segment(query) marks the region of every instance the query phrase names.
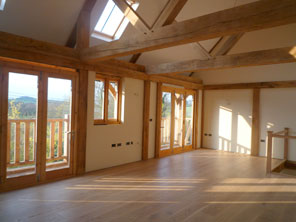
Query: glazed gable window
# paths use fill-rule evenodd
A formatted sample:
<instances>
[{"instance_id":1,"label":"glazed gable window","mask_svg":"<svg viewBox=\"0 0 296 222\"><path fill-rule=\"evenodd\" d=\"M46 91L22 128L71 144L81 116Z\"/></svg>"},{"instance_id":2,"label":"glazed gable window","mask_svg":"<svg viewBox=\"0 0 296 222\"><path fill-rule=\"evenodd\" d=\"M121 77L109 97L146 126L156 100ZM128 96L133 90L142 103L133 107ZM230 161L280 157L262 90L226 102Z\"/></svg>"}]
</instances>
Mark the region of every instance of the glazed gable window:
<instances>
[{"instance_id":1,"label":"glazed gable window","mask_svg":"<svg viewBox=\"0 0 296 222\"><path fill-rule=\"evenodd\" d=\"M108 42L119 39L125 30L129 22L129 21L125 16L125 14L129 13L129 11L127 11L123 13L112 0L109 0L96 26L92 35L92 36ZM140 4L130 0L125 1L132 7L132 9L136 11L139 5Z\"/></svg>"}]
</instances>

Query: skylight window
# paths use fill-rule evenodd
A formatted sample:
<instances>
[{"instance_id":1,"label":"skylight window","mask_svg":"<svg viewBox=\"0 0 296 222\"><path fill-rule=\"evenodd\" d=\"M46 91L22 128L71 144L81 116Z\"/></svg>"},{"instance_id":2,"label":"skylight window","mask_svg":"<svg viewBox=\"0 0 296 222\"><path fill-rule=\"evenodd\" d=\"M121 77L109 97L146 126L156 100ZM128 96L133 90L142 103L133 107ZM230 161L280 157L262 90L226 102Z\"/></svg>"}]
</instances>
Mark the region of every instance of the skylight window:
<instances>
[{"instance_id":1,"label":"skylight window","mask_svg":"<svg viewBox=\"0 0 296 222\"><path fill-rule=\"evenodd\" d=\"M105 41L109 41L118 40L121 36L126 28L129 22L129 21L125 16L123 13L112 0L109 0L95 28L94 32L91 36L99 38ZM138 7L140 3L135 3L131 0L127 0L127 2L135 11Z\"/></svg>"},{"instance_id":2,"label":"skylight window","mask_svg":"<svg viewBox=\"0 0 296 222\"><path fill-rule=\"evenodd\" d=\"M2 10L3 11L5 6L6 0L0 0L0 10Z\"/></svg>"}]
</instances>

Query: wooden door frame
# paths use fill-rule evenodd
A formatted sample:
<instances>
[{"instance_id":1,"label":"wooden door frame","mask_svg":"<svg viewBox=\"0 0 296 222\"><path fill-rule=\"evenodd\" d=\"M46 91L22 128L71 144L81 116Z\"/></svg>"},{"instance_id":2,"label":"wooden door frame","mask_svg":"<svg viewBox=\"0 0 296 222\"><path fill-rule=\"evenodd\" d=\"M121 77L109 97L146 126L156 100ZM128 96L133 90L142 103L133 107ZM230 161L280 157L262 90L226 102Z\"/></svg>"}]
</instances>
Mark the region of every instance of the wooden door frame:
<instances>
[{"instance_id":1,"label":"wooden door frame","mask_svg":"<svg viewBox=\"0 0 296 222\"><path fill-rule=\"evenodd\" d=\"M50 175L46 175L46 156L41 154L46 153L46 138L42 135L46 133L47 109L47 78L44 78L48 76L55 78L68 79L72 79L72 105L71 109L72 115L71 126L72 130L77 131L77 115L78 109L77 105L78 93L78 73L71 70L63 70L38 66L34 66L10 62L4 65L0 65L0 101L2 105L0 111L0 136L1 140L0 147L0 192L3 191L18 189L61 179L73 176L75 174L77 166L76 162L77 156L76 152L77 148L77 136L71 142L72 152L70 153L71 169L64 170L55 172ZM41 129L41 131L37 130L37 147L42 147L36 149L35 172L34 174L16 177L7 178L6 174L7 170L7 145L8 103L8 94L9 72L38 76L38 105L36 119L37 117L37 129Z\"/></svg>"},{"instance_id":2,"label":"wooden door frame","mask_svg":"<svg viewBox=\"0 0 296 222\"><path fill-rule=\"evenodd\" d=\"M161 84L158 86L157 101L157 115L156 120L157 118L156 131L156 157L162 157L183 152L190 151L197 148L197 137L198 103L198 92L192 89L180 88L169 86L165 86ZM161 118L162 112L162 96L163 92L171 93L171 128L170 145L170 149L165 150L161 151L161 122L162 116ZM174 144L174 134L175 126L174 128L175 112L175 93L183 94L183 126L182 147L177 148L173 148ZM185 130L186 108L186 99L188 95L193 95L193 113L192 140L192 144L185 146Z\"/></svg>"},{"instance_id":3,"label":"wooden door frame","mask_svg":"<svg viewBox=\"0 0 296 222\"><path fill-rule=\"evenodd\" d=\"M72 89L71 113L71 125L70 123L71 131L70 148L69 167L54 170L46 171L46 155L46 142L46 138L44 134L42 138L45 143L43 146L44 152L42 156L44 159L42 162L44 169L44 180L51 180L55 179L68 177L74 175L76 171L76 167L75 160L77 158L76 151L76 143L75 141L77 129L76 127L77 117L77 87L77 83L78 75L72 74L72 75L60 73L58 74L54 73L50 73L46 72L48 73L44 73L44 105L44 113L43 120L45 124L43 132L47 132L47 127L48 95L48 79L51 78L63 79L72 81Z\"/></svg>"}]
</instances>

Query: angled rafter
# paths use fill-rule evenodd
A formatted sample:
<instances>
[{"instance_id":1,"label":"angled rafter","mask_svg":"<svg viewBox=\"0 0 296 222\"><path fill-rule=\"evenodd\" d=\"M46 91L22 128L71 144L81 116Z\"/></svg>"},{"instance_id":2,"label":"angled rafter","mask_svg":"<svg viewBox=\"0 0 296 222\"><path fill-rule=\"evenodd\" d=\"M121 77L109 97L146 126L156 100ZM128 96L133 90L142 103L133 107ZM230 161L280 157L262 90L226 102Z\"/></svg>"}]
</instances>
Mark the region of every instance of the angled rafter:
<instances>
[{"instance_id":1,"label":"angled rafter","mask_svg":"<svg viewBox=\"0 0 296 222\"><path fill-rule=\"evenodd\" d=\"M153 25L152 29L156 29L161 27L164 26L169 25L173 23L180 12L183 8L187 2L189 0L169 0L168 4L166 6L157 19Z\"/></svg>"},{"instance_id":2,"label":"angled rafter","mask_svg":"<svg viewBox=\"0 0 296 222\"><path fill-rule=\"evenodd\" d=\"M209 53L213 56L219 56L226 55L235 45L241 38L244 34L245 33L240 33L236 34L229 36L222 37L217 43L210 51Z\"/></svg>"},{"instance_id":3,"label":"angled rafter","mask_svg":"<svg viewBox=\"0 0 296 222\"><path fill-rule=\"evenodd\" d=\"M147 74L174 74L188 72L194 72L204 70L210 70L219 69L240 67L253 66L273 64L288 63L296 62L296 46L288 47L276 49L265 50L243 53L224 56L219 56L212 59L206 60L193 60L162 64L153 66L147 66L146 69Z\"/></svg>"},{"instance_id":4,"label":"angled rafter","mask_svg":"<svg viewBox=\"0 0 296 222\"><path fill-rule=\"evenodd\" d=\"M264 0L252 3L214 13L193 19L167 26L157 29L147 35L141 34L136 35L132 38L127 40L117 41L111 43L93 47L81 51L81 55L82 59L87 61L92 60L104 60L116 57L129 55L146 51L150 51L199 41L224 36L245 32L252 31L279 26L296 22L296 0L271 0L267 1Z\"/></svg>"},{"instance_id":5,"label":"angled rafter","mask_svg":"<svg viewBox=\"0 0 296 222\"><path fill-rule=\"evenodd\" d=\"M160 27L172 24L175 20L175 19L182 9L188 0L169 0L164 9L156 20L152 27L152 29L160 28ZM130 62L135 63L137 62L141 55L141 53L136 53L138 54L134 54L130 60Z\"/></svg>"},{"instance_id":6,"label":"angled rafter","mask_svg":"<svg viewBox=\"0 0 296 222\"><path fill-rule=\"evenodd\" d=\"M76 44L76 38L77 28L77 24L82 13L87 12L91 12L97 0L85 0L85 2L83 6L79 16L78 17L78 21L76 22L74 27L67 41L66 46L72 48L74 48Z\"/></svg>"},{"instance_id":7,"label":"angled rafter","mask_svg":"<svg viewBox=\"0 0 296 222\"><path fill-rule=\"evenodd\" d=\"M139 15L125 0L113 0L114 2L123 13L125 16L135 28L144 33L146 33L150 32L150 27Z\"/></svg>"}]
</instances>

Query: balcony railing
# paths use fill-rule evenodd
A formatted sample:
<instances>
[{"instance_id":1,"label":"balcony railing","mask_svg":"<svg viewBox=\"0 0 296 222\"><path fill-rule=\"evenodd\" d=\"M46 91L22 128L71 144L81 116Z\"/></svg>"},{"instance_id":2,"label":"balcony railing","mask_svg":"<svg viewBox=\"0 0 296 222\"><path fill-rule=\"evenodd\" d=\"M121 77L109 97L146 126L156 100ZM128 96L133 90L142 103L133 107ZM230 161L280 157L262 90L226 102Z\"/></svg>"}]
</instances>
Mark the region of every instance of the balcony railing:
<instances>
[{"instance_id":1,"label":"balcony railing","mask_svg":"<svg viewBox=\"0 0 296 222\"><path fill-rule=\"evenodd\" d=\"M11 175L29 172L35 170L36 156L37 138L37 134L36 119L9 119L8 124L7 163L7 169L8 167L7 176ZM69 138L68 139L69 125L69 119L48 119L47 124L46 147L46 158L47 168L55 167L57 163L58 165L67 163Z\"/></svg>"},{"instance_id":2,"label":"balcony railing","mask_svg":"<svg viewBox=\"0 0 296 222\"><path fill-rule=\"evenodd\" d=\"M169 149L170 147L170 138L172 134L171 133L171 118L169 117L167 118L162 118L161 121L161 145L162 149ZM192 142L190 138L192 135L192 128L190 123L192 122L192 118L186 118L185 121L185 127L187 127L185 131L186 132L185 137L185 144L187 145L188 142ZM183 126L182 120L180 119L175 118L175 125L175 129ZM183 138L180 138L182 134L178 135L175 135L174 142L174 143L178 144L178 141ZM177 119L178 121L177 123L176 121Z\"/></svg>"}]
</instances>

